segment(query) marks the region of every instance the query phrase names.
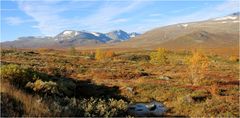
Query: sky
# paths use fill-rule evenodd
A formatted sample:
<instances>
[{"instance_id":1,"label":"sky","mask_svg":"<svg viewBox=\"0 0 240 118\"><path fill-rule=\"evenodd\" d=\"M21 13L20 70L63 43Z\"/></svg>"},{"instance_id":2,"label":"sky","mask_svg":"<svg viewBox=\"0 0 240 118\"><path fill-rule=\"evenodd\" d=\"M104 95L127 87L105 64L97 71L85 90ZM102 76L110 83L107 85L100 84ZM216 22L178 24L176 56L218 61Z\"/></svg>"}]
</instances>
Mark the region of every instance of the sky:
<instances>
[{"instance_id":1,"label":"sky","mask_svg":"<svg viewBox=\"0 0 240 118\"><path fill-rule=\"evenodd\" d=\"M238 0L220 0L222 1L214 0L190 0L186 1L178 0L173 1L171 0L167 1L159 0L84 0L25 0L1 0L1 34L0 42L16 40L18 37L27 36L54 36L65 30L76 30L81 31L83 30L93 32L100 32L104 33L120 29L129 32L137 32L142 33L155 28L168 25L193 21L197 21L206 20L211 18L223 16L239 11L240 4Z\"/></svg>"}]
</instances>

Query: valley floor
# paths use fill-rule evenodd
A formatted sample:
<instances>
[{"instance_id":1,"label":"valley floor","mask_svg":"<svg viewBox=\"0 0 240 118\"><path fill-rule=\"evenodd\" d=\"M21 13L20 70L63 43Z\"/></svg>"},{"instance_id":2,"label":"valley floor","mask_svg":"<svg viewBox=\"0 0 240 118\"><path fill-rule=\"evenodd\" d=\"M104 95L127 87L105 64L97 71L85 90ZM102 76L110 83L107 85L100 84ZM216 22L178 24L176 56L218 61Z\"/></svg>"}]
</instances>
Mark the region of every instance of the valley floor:
<instances>
[{"instance_id":1,"label":"valley floor","mask_svg":"<svg viewBox=\"0 0 240 118\"><path fill-rule=\"evenodd\" d=\"M102 59L97 59L95 52L68 50L64 51L45 49L30 50L2 49L1 52L1 116L130 116L127 112L127 106L134 103L156 101L163 103L168 110L163 116L188 116L192 117L201 116L218 116L225 117L232 116L239 117L239 60L233 57L225 57L214 54L207 55L209 66L205 71L193 74L186 59L192 56L192 53L187 51L177 51L179 52L168 51L166 55L167 63L161 64L151 62L151 56L152 51L121 52L121 51L112 52L109 57ZM201 78L195 83L194 78Z\"/></svg>"}]
</instances>

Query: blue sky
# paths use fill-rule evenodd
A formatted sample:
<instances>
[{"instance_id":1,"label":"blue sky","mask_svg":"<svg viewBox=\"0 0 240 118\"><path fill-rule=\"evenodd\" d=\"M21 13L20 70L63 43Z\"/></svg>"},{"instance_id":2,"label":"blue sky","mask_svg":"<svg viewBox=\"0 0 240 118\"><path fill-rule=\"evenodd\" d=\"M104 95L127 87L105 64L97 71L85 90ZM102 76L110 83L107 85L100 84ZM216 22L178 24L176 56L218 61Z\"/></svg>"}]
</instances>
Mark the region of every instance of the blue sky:
<instances>
[{"instance_id":1,"label":"blue sky","mask_svg":"<svg viewBox=\"0 0 240 118\"><path fill-rule=\"evenodd\" d=\"M150 0L134 0L136 1L110 0L106 1L100 0L61 0L10 0L6 1L1 1L1 42L14 40L22 36L52 36L56 35L62 31L67 29L76 30L83 30L101 32L105 33L112 30L121 29L130 32L144 32L157 27L184 22L204 20L207 19L226 15L234 12L239 11L239 4L238 0L235 1L231 0L224 0L220 1L212 0L205 1L201 0L189 1L166 1L160 0L156 1Z\"/></svg>"}]
</instances>

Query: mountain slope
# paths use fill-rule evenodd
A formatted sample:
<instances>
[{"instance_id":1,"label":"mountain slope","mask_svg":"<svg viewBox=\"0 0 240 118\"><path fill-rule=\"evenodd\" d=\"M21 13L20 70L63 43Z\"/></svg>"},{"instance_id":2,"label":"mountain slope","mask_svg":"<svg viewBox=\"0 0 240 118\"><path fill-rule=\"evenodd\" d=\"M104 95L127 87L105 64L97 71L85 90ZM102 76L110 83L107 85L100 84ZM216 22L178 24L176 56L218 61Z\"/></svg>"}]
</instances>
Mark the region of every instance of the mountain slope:
<instances>
[{"instance_id":1,"label":"mountain slope","mask_svg":"<svg viewBox=\"0 0 240 118\"><path fill-rule=\"evenodd\" d=\"M113 45L118 48L148 48L146 49L153 48L161 47L170 48L196 48L201 47L205 48L224 47L237 47L238 49L239 41L239 14L235 13L230 15L226 16L199 22L182 23L163 27L157 28L147 32L138 37L132 39L128 41L122 42L118 44Z\"/></svg>"},{"instance_id":2,"label":"mountain slope","mask_svg":"<svg viewBox=\"0 0 240 118\"><path fill-rule=\"evenodd\" d=\"M31 36L27 37L19 37L18 40L12 41L2 42L1 45L2 48L7 47L25 48L43 47L50 47L54 45L55 43L54 39L51 37L38 37Z\"/></svg>"}]
</instances>

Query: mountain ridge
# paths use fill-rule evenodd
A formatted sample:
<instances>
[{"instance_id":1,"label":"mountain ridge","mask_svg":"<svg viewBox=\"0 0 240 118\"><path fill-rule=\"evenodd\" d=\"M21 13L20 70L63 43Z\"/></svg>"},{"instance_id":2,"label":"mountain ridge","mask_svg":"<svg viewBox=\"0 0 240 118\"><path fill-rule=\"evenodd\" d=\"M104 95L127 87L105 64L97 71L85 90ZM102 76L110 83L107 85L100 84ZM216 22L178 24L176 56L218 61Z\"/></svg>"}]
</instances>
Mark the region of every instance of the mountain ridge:
<instances>
[{"instance_id":1,"label":"mountain ridge","mask_svg":"<svg viewBox=\"0 0 240 118\"><path fill-rule=\"evenodd\" d=\"M128 33L122 30L114 30L110 32L106 33L94 32L85 31L69 30L64 30L55 36L51 37L47 36L31 36L19 37L17 40L13 41L1 42L1 46L6 47L28 48L37 48L42 47L46 48L51 47L59 47L80 46L86 46L102 44L107 43L114 43L128 40L130 40L128 39L141 35L135 32L129 33ZM44 41L46 41L46 45L44 45Z\"/></svg>"},{"instance_id":2,"label":"mountain ridge","mask_svg":"<svg viewBox=\"0 0 240 118\"><path fill-rule=\"evenodd\" d=\"M203 48L226 47L234 47L238 48L239 40L239 13L237 12L225 16L214 18L208 20L193 22L181 23L155 28L146 32L140 36L127 41L118 43L113 46L103 46L106 48L139 48L154 49L160 47L169 48L173 49L174 48L188 48L192 47L197 48L201 47ZM187 38L189 40L184 40ZM198 39L200 40L195 40ZM216 43L211 43L214 42Z\"/></svg>"}]
</instances>

